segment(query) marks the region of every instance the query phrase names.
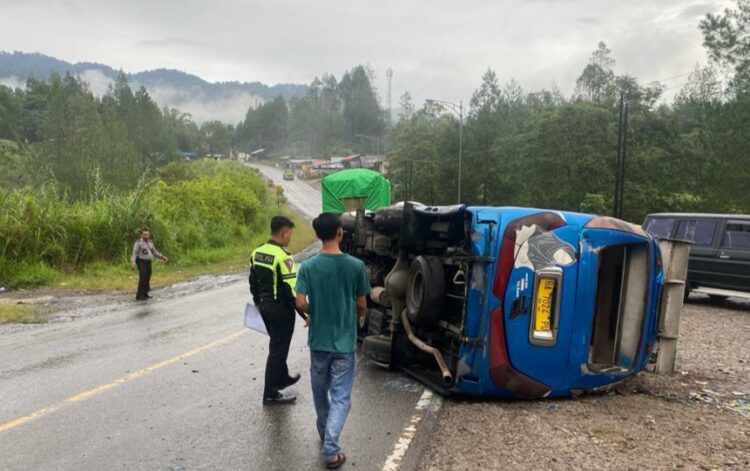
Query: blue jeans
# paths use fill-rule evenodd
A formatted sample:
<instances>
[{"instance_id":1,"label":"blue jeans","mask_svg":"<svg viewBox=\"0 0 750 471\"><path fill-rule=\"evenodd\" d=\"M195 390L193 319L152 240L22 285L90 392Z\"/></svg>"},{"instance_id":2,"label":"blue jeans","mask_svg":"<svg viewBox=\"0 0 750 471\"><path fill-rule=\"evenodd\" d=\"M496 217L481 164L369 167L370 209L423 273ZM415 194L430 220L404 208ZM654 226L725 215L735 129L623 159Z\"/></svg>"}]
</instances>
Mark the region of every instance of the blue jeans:
<instances>
[{"instance_id":1,"label":"blue jeans","mask_svg":"<svg viewBox=\"0 0 750 471\"><path fill-rule=\"evenodd\" d=\"M351 395L354 382L356 367L356 353L338 353L318 351L311 351L311 379L313 398L317 416L316 426L320 437L323 442L323 454L327 460L334 459L340 448L338 441L351 406Z\"/></svg>"}]
</instances>

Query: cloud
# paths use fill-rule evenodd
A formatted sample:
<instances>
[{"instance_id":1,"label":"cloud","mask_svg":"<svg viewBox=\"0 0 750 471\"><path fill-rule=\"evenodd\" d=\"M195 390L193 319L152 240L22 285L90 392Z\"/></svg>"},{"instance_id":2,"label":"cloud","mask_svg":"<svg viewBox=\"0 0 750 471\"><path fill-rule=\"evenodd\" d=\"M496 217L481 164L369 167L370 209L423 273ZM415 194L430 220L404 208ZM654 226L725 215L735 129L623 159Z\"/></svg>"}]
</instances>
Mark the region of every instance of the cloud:
<instances>
[{"instance_id":1,"label":"cloud","mask_svg":"<svg viewBox=\"0 0 750 471\"><path fill-rule=\"evenodd\" d=\"M26 85L26 81L16 76L7 76L5 77L0 77L0 84L4 85L10 88L14 89L18 88L25 89Z\"/></svg>"},{"instance_id":2,"label":"cloud","mask_svg":"<svg viewBox=\"0 0 750 471\"><path fill-rule=\"evenodd\" d=\"M262 97L241 91L233 91L227 92L220 96L213 95L209 96L192 88L177 87L163 84L151 85L140 84L137 80L131 80L130 86L134 91L144 85L153 100L161 107L176 108L183 112L190 113L194 121L199 124L211 120L218 120L228 123L236 124L244 118L248 108L257 106L264 101ZM98 96L106 94L113 80L105 75L100 70L90 69L79 74L80 78L89 84L91 91Z\"/></svg>"},{"instance_id":3,"label":"cloud","mask_svg":"<svg viewBox=\"0 0 750 471\"><path fill-rule=\"evenodd\" d=\"M682 10L679 15L679 18L683 20L693 21L694 20L699 20L706 16L706 14L710 13L714 13L720 9L714 4L699 3L701 4L694 4L687 7Z\"/></svg>"},{"instance_id":4,"label":"cloud","mask_svg":"<svg viewBox=\"0 0 750 471\"><path fill-rule=\"evenodd\" d=\"M325 73L341 74L358 63L370 63L378 74L378 90L385 93L385 69L394 69L393 96L397 97L409 89L417 103L428 97L467 101L488 66L496 70L501 82L515 77L528 91L548 86L555 79L564 93L572 93L576 79L599 40L604 40L613 51L619 70L643 79L680 74L706 58L698 25L701 15L732 5L734 0L556 0L476 0L467 4L448 0L384 0L378 3L335 0L312 2L305 0L227 0L208 3L177 0L147 0L50 3L34 1L10 3L0 19L0 44L11 50L39 51L74 62L92 60L131 72L162 67L186 71L209 81L247 81L307 83ZM35 24L35 34L28 33L28 24Z\"/></svg>"},{"instance_id":5,"label":"cloud","mask_svg":"<svg viewBox=\"0 0 750 471\"><path fill-rule=\"evenodd\" d=\"M601 23L601 21L599 18L591 17L582 17L575 19L580 23L586 25L597 25Z\"/></svg>"},{"instance_id":6,"label":"cloud","mask_svg":"<svg viewBox=\"0 0 750 471\"><path fill-rule=\"evenodd\" d=\"M244 118L250 106L256 107L264 101L261 97L245 92L231 92L219 97L213 96L209 97L204 94L162 85L146 87L150 96L162 107L176 108L183 112L190 113L194 121L199 124L211 120L219 120L226 123L236 124ZM134 87L140 86L137 82L133 82Z\"/></svg>"},{"instance_id":7,"label":"cloud","mask_svg":"<svg viewBox=\"0 0 750 471\"><path fill-rule=\"evenodd\" d=\"M201 92L197 92L191 88L182 88L161 84L159 85L144 85L152 99L161 107L176 108L183 112L190 113L194 121L199 124L211 120L218 120L230 124L235 124L243 120L249 107L256 107L265 101L262 97L243 91L228 91L219 96L215 94L209 96ZM97 69L88 69L78 74L79 78L86 82L94 95L100 97L106 94L113 80ZM16 76L0 77L0 84L13 88L25 89L27 81ZM131 81L130 85L133 90L138 89L142 84L136 81Z\"/></svg>"},{"instance_id":8,"label":"cloud","mask_svg":"<svg viewBox=\"0 0 750 471\"><path fill-rule=\"evenodd\" d=\"M182 47L205 47L206 43L188 38L174 37L166 38L144 40L135 41L135 47L148 48L159 48Z\"/></svg>"},{"instance_id":9,"label":"cloud","mask_svg":"<svg viewBox=\"0 0 750 471\"><path fill-rule=\"evenodd\" d=\"M107 77L104 73L97 69L88 69L78 74L78 76L88 84L92 92L97 96L101 96L105 94L110 86L113 82L112 78Z\"/></svg>"}]
</instances>

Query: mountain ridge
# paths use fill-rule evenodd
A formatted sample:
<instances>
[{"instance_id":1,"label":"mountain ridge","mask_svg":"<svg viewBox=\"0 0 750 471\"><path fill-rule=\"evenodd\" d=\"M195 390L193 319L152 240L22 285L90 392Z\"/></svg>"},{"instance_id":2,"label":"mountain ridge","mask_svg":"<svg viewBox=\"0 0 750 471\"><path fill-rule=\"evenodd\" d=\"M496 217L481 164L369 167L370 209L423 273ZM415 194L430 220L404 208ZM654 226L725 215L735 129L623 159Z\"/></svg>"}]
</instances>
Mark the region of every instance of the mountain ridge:
<instances>
[{"instance_id":1,"label":"mountain ridge","mask_svg":"<svg viewBox=\"0 0 750 471\"><path fill-rule=\"evenodd\" d=\"M307 84L281 83L270 86L258 81L249 82L231 81L209 82L196 75L176 69L168 68L159 68L125 74L132 88L144 86L159 105L177 108L190 113L198 122L213 119L231 122L236 122L242 119L248 108L281 96L287 99L306 95L308 88ZM93 92L100 95L105 93L109 84L117 77L120 71L108 65L96 62L79 62L73 63L37 52L29 53L18 51L8 52L0 50L0 82L12 86L21 86L30 76L46 80L53 72L62 75L68 72L79 77L88 82Z\"/></svg>"}]
</instances>

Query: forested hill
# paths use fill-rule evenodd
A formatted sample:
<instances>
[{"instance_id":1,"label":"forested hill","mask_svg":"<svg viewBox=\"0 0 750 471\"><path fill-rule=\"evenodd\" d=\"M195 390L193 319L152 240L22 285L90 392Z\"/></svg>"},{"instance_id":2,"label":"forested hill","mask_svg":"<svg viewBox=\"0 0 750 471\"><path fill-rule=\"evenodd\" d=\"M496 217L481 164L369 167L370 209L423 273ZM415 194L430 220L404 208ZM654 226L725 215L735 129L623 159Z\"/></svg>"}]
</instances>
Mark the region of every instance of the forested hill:
<instances>
[{"instance_id":1,"label":"forested hill","mask_svg":"<svg viewBox=\"0 0 750 471\"><path fill-rule=\"evenodd\" d=\"M135 89L143 85L159 105L182 110L191 114L196 121L201 122L216 119L231 123L240 121L244 116L249 106L269 101L278 96L282 96L287 99L306 95L308 85L292 84L279 84L271 86L258 82L226 82L210 83L194 75L171 69L157 69L149 71L127 74L128 81ZM80 76L88 83L95 94L102 95L118 75L119 71L107 65L91 62L71 63L38 53L8 52L0 52L0 83L13 87L23 86L27 78L31 75L40 79L46 79L53 73L63 75L67 72Z\"/></svg>"}]
</instances>

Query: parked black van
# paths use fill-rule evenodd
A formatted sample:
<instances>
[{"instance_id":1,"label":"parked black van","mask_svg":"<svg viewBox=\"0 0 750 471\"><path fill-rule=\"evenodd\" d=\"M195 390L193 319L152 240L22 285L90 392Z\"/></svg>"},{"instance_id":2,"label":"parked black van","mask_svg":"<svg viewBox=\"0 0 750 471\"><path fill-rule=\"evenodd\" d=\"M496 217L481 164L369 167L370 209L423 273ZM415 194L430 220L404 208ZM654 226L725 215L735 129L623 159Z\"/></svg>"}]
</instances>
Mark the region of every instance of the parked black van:
<instances>
[{"instance_id":1,"label":"parked black van","mask_svg":"<svg viewBox=\"0 0 750 471\"><path fill-rule=\"evenodd\" d=\"M686 298L690 290L698 288L709 288L750 293L750 215L683 213L657 213L647 215L642 227L654 237L686 240L691 242L686 291ZM716 299L723 299L731 294L707 290L707 294Z\"/></svg>"}]
</instances>

